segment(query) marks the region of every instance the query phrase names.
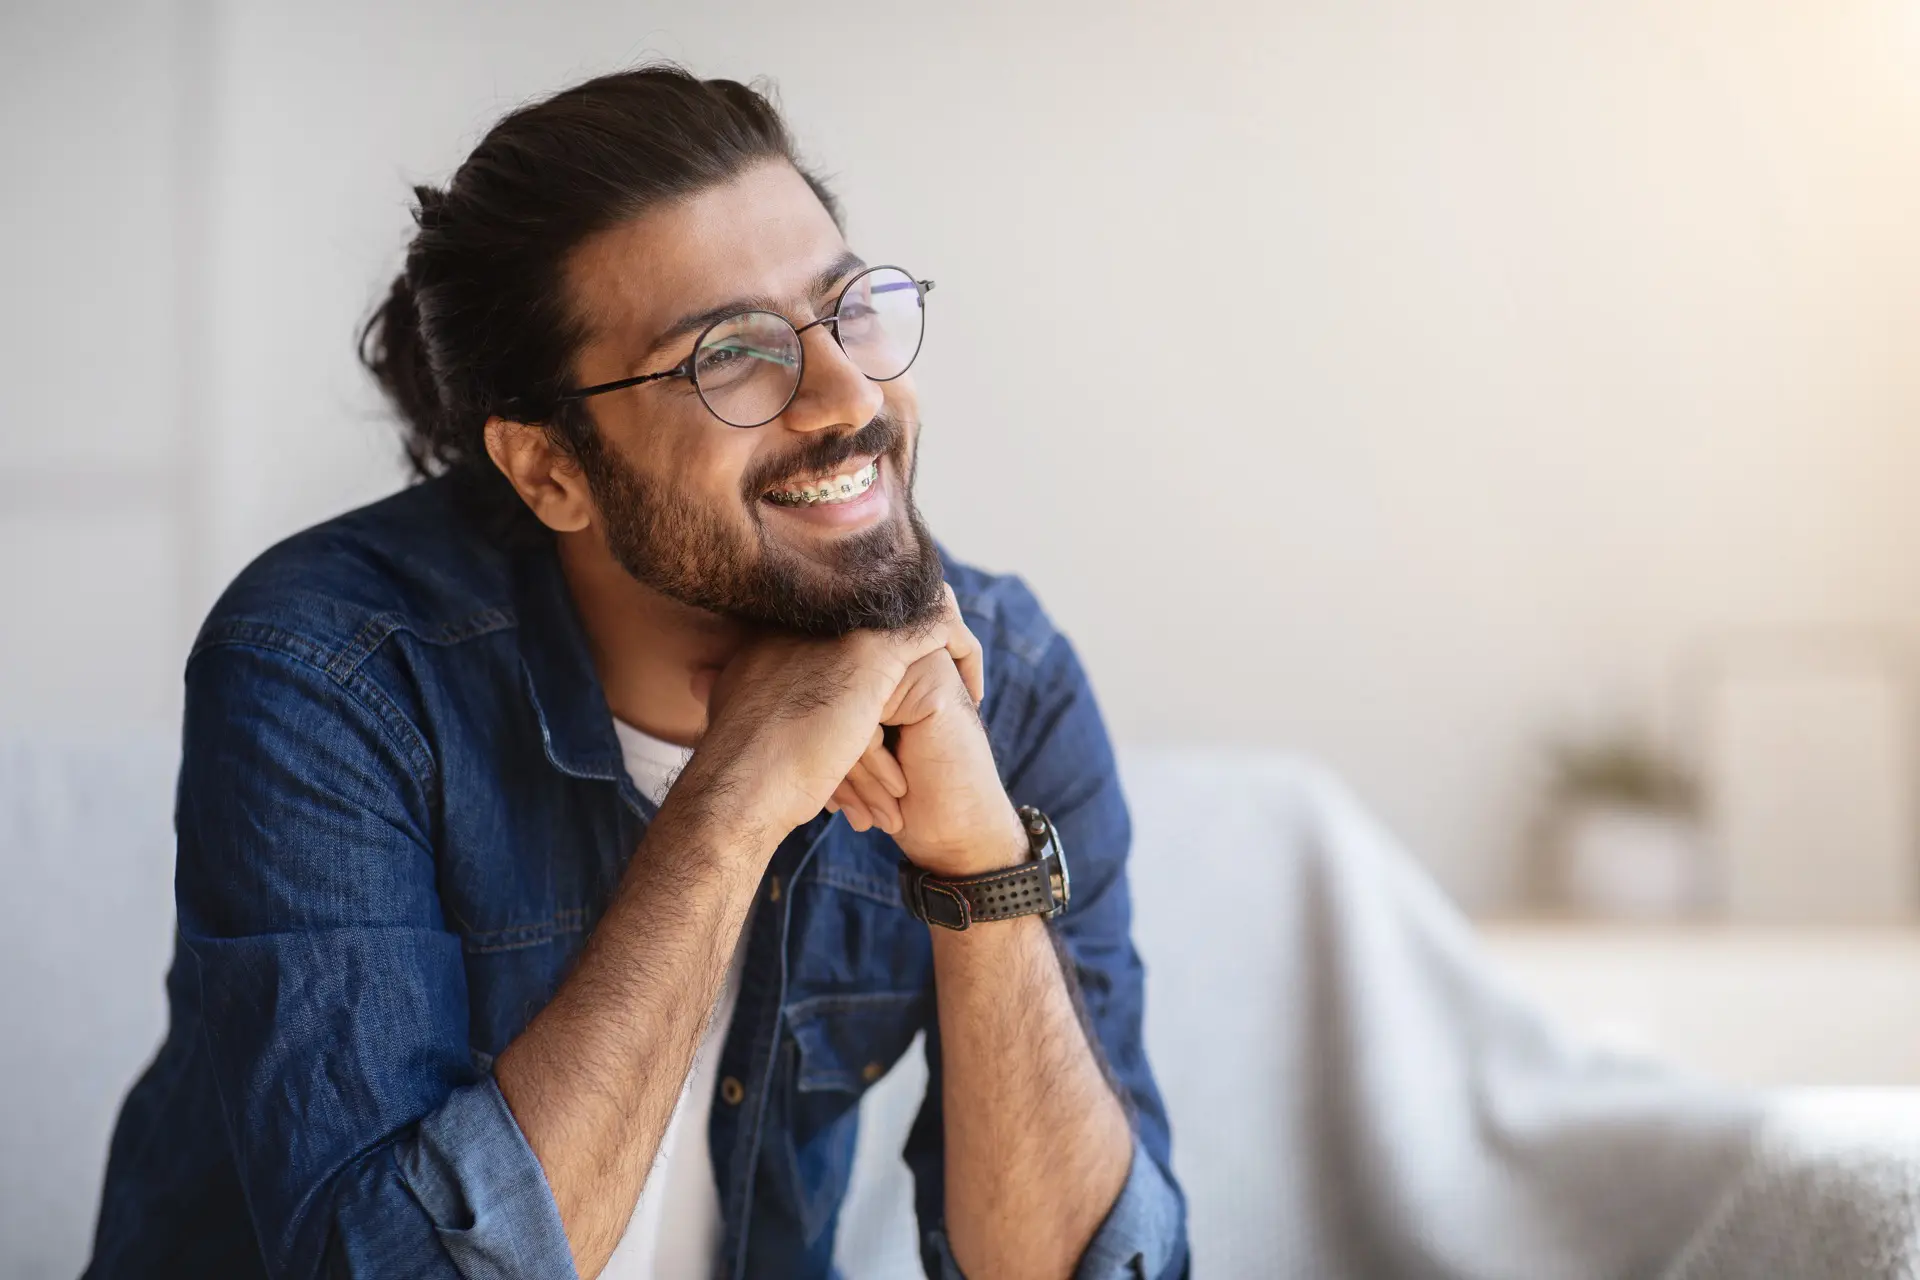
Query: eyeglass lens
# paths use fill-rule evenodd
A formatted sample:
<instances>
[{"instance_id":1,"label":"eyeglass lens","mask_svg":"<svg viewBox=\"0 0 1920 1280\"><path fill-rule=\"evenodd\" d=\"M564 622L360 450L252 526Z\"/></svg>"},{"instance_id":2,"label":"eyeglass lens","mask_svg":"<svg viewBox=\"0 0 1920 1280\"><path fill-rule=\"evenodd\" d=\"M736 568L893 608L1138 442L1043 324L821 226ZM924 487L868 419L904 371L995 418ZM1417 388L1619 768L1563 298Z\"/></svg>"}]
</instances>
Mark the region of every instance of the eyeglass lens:
<instances>
[{"instance_id":1,"label":"eyeglass lens","mask_svg":"<svg viewBox=\"0 0 1920 1280\"><path fill-rule=\"evenodd\" d=\"M786 318L768 311L749 311L711 328L693 356L693 381L710 411L727 424L744 427L762 425L783 412L797 390L802 368L801 339ZM901 376L914 361L923 335L924 308L919 286L905 271L883 266L858 275L844 290L832 327L850 361L872 380L887 381Z\"/></svg>"}]
</instances>

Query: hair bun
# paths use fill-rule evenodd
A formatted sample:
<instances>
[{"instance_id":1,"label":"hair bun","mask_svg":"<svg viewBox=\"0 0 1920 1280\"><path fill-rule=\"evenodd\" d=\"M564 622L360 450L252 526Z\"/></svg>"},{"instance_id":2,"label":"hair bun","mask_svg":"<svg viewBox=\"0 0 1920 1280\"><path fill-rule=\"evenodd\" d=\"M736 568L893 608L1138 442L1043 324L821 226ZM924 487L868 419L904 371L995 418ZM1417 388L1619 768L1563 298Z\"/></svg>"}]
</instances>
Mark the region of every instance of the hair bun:
<instances>
[{"instance_id":1,"label":"hair bun","mask_svg":"<svg viewBox=\"0 0 1920 1280\"><path fill-rule=\"evenodd\" d=\"M423 230L437 230L444 224L446 207L449 199L448 193L429 185L415 185L413 191L417 204L413 215L417 226Z\"/></svg>"}]
</instances>

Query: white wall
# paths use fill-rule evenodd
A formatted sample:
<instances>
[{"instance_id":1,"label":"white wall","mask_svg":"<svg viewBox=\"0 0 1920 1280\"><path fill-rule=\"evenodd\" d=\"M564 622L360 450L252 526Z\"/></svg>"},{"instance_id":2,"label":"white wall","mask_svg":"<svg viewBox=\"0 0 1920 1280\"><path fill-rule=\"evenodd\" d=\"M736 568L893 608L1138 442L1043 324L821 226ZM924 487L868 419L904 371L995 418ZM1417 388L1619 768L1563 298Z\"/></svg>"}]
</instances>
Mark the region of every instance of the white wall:
<instances>
[{"instance_id":1,"label":"white wall","mask_svg":"<svg viewBox=\"0 0 1920 1280\"><path fill-rule=\"evenodd\" d=\"M1083 649L1121 737L1283 743L1329 756L1468 900L1497 903L1508 891L1535 741L1573 719L1669 718L1677 673L1720 634L1762 628L1867 629L1906 641L1920 622L1920 508L1907 493L1920 458L1914 304L1920 289L1920 8L1913 0L1789 3L1180 4L541 6L121 2L122 23L44 5L6 18L44 44L11 40L7 155L32 177L8 203L6 340L4 522L16 543L0 645L0 716L13 723L170 717L181 639L220 582L270 540L394 485L396 448L351 354L354 325L398 265L408 181L443 178L500 110L580 75L661 53L713 74L773 74L808 152L843 188L858 245L940 279L922 377L930 431L923 497L937 528L963 555L1029 575Z\"/></svg>"},{"instance_id":2,"label":"white wall","mask_svg":"<svg viewBox=\"0 0 1920 1280\"><path fill-rule=\"evenodd\" d=\"M105 12L37 0L0 14L0 369L0 659L0 726L85 731L107 724L171 719L189 595L184 566L195 557L181 488L183 360L197 316L184 313L183 177L190 159L179 70L192 27L179 7L164 0L121 0Z\"/></svg>"}]
</instances>

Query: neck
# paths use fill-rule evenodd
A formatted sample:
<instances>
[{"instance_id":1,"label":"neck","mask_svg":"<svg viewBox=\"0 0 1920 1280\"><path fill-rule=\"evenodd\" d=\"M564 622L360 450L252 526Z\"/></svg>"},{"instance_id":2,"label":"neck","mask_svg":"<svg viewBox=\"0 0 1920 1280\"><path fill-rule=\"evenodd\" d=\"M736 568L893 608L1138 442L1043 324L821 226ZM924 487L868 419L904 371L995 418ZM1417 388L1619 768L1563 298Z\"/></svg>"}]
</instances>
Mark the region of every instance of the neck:
<instances>
[{"instance_id":1,"label":"neck","mask_svg":"<svg viewBox=\"0 0 1920 1280\"><path fill-rule=\"evenodd\" d=\"M559 534L557 554L585 634L612 715L648 734L682 746L693 746L704 732L708 718L704 692L696 692L696 679L722 668L747 637L740 623L678 602L634 580L590 532Z\"/></svg>"}]
</instances>

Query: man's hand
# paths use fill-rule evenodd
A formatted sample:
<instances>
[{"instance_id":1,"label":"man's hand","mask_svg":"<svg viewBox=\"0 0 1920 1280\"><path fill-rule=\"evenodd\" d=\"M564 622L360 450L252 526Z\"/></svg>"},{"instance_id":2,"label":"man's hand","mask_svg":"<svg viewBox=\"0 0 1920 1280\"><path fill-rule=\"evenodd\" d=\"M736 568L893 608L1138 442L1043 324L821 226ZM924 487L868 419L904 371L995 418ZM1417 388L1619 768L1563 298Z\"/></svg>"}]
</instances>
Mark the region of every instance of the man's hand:
<instances>
[{"instance_id":1,"label":"man's hand","mask_svg":"<svg viewBox=\"0 0 1920 1280\"><path fill-rule=\"evenodd\" d=\"M842 807L857 830L874 824L889 832L914 864L943 875L962 875L997 869L1023 860L1027 847L1025 835L1001 784L977 706L983 694L978 644L967 631L949 588L945 623L954 637L965 635L966 644L926 652L909 667L880 713L880 724L898 727L897 740L889 753L877 727L866 752L829 802ZM956 661L956 650L975 654L974 661Z\"/></svg>"},{"instance_id":2,"label":"man's hand","mask_svg":"<svg viewBox=\"0 0 1920 1280\"><path fill-rule=\"evenodd\" d=\"M1024 829L1002 785L978 708L949 653L940 649L914 662L882 717L884 724L900 726L894 753L907 784L899 802L901 827L892 834L903 852L916 866L942 876L958 877L996 870L1025 860L1028 844Z\"/></svg>"},{"instance_id":3,"label":"man's hand","mask_svg":"<svg viewBox=\"0 0 1920 1280\"><path fill-rule=\"evenodd\" d=\"M826 805L837 790L857 782L876 808L886 801L889 821L899 822L895 798L906 789L905 776L881 743L880 725L898 691L923 659L938 654L952 671L970 671L976 688L980 678L980 646L952 608L928 626L907 632L860 631L829 641L770 635L749 643L706 688L709 726L668 802L680 796L682 806L725 797L725 810L747 825L751 844L767 849Z\"/></svg>"}]
</instances>

